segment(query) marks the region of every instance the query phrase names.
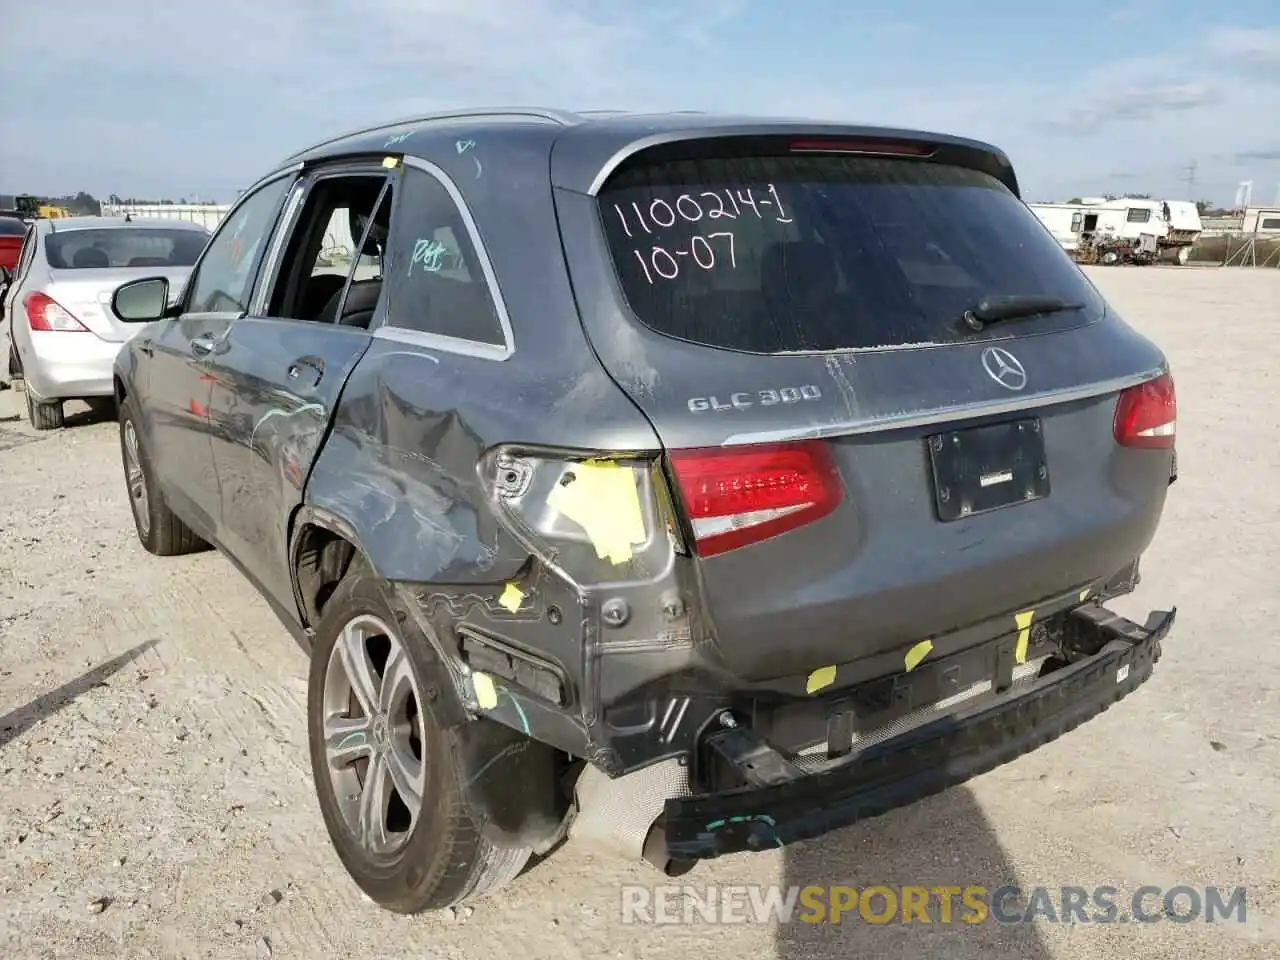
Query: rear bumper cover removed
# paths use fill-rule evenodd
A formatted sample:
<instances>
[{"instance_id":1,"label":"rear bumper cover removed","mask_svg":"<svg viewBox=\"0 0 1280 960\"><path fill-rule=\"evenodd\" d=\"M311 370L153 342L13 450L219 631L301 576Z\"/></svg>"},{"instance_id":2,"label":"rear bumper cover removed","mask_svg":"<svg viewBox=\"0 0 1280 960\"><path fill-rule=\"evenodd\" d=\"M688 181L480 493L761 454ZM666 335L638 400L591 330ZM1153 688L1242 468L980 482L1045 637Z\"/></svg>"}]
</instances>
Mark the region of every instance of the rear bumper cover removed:
<instances>
[{"instance_id":1,"label":"rear bumper cover removed","mask_svg":"<svg viewBox=\"0 0 1280 960\"><path fill-rule=\"evenodd\" d=\"M1095 606L1088 618L1100 641L1098 652L1036 680L958 710L897 737L872 746L821 772L788 776L777 783L667 800L663 819L667 853L678 860L708 859L731 853L772 848L815 837L910 804L1026 754L1106 710L1148 680L1161 653L1161 643L1173 624L1177 609L1152 614L1145 628Z\"/></svg>"}]
</instances>

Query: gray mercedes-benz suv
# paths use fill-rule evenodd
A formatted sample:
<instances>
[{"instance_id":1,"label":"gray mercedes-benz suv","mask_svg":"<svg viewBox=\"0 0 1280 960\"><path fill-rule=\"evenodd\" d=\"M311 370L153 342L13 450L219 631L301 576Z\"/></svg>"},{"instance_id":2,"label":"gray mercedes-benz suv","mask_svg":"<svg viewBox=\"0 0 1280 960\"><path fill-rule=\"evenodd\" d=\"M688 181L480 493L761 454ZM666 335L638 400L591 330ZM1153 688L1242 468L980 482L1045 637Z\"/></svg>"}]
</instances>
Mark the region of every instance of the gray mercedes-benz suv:
<instances>
[{"instance_id":1,"label":"gray mercedes-benz suv","mask_svg":"<svg viewBox=\"0 0 1280 960\"><path fill-rule=\"evenodd\" d=\"M174 307L162 277L122 285L112 303L120 320L148 324L122 348L115 369L124 470L142 545L162 556L216 544L254 584L310 655L309 732L316 787L332 842L357 884L381 905L404 913L442 906L505 883L567 834L612 842L674 874L700 859L794 842L916 800L1029 751L1105 709L1149 678L1174 611L1135 625L1101 604L1133 589L1176 471L1174 383L1162 352L1120 319L1023 203L1009 159L987 144L932 133L704 114L586 115L524 108L439 114L345 134L290 157L244 194L213 236Z\"/></svg>"}]
</instances>

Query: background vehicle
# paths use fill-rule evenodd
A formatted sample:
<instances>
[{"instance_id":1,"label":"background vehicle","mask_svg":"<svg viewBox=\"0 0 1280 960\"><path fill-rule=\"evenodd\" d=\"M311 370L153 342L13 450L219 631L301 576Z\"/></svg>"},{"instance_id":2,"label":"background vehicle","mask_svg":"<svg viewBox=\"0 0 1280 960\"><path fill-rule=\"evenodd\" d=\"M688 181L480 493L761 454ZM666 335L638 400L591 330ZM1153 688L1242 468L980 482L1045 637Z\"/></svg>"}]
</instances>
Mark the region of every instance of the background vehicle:
<instances>
[{"instance_id":1,"label":"background vehicle","mask_svg":"<svg viewBox=\"0 0 1280 960\"><path fill-rule=\"evenodd\" d=\"M71 211L59 205L47 203L41 199L31 195L20 195L15 198L15 208L25 216L34 219L65 219L72 216Z\"/></svg>"},{"instance_id":2,"label":"background vehicle","mask_svg":"<svg viewBox=\"0 0 1280 960\"><path fill-rule=\"evenodd\" d=\"M20 251L27 228L25 221L19 218L0 215L0 268L5 268L12 275L16 270Z\"/></svg>"},{"instance_id":3,"label":"background vehicle","mask_svg":"<svg viewBox=\"0 0 1280 960\"><path fill-rule=\"evenodd\" d=\"M1096 239L1105 236L1118 243L1121 249L1135 249L1148 237L1153 248L1149 253L1150 259L1182 264L1188 263L1191 248L1200 236L1203 228L1197 205L1189 201L1121 197L1116 199L1086 198L1076 203L1031 203L1029 207L1062 245L1079 262L1100 262L1095 255Z\"/></svg>"},{"instance_id":4,"label":"background vehicle","mask_svg":"<svg viewBox=\"0 0 1280 960\"><path fill-rule=\"evenodd\" d=\"M91 217L32 221L14 278L3 304L12 344L12 363L25 382L29 420L37 430L61 428L65 399L112 397L112 364L121 344L136 329L116 321L109 307L111 296L118 283L160 273L178 287L185 280L210 234L200 226L175 222L127 221Z\"/></svg>"},{"instance_id":5,"label":"background vehicle","mask_svg":"<svg viewBox=\"0 0 1280 960\"><path fill-rule=\"evenodd\" d=\"M385 908L406 912L441 906L503 883L568 829L614 842L671 873L698 859L793 842L915 800L1028 751L1100 712L1149 677L1173 613L1138 626L1099 605L1133 589L1174 476L1175 388L1161 351L1118 318L1020 199L1013 167L994 146L937 134L685 114L591 118L554 111L504 109L424 118L338 137L292 157L245 193L217 230L176 308L161 277L122 285L112 308L143 327L116 359L122 455L139 540L162 556L215 544L231 557L310 653L309 738L315 784L330 837L355 882ZM348 222L358 256L338 272L322 254L333 223Z\"/></svg>"}]
</instances>

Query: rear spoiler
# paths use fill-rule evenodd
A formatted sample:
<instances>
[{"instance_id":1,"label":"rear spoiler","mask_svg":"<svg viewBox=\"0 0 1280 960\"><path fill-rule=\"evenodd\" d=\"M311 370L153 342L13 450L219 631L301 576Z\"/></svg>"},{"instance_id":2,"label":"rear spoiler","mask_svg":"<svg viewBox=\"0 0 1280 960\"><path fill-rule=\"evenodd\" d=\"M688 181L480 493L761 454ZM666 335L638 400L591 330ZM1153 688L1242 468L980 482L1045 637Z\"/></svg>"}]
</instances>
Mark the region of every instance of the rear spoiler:
<instances>
[{"instance_id":1,"label":"rear spoiler","mask_svg":"<svg viewBox=\"0 0 1280 960\"><path fill-rule=\"evenodd\" d=\"M552 179L554 186L595 197L613 175L643 156L646 162L675 156L780 155L820 151L906 157L976 170L994 177L1021 199L1020 187L1011 162L1003 151L991 144L927 131L787 121L681 127L638 137L611 126L580 125L566 130L557 137L552 156Z\"/></svg>"}]
</instances>

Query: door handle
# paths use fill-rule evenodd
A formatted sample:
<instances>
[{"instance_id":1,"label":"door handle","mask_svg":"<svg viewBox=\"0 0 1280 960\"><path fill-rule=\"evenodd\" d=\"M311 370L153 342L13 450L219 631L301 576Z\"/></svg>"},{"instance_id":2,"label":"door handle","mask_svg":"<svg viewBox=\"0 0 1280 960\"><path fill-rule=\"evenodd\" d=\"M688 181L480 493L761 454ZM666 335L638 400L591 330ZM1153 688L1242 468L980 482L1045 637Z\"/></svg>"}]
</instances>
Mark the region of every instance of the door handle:
<instances>
[{"instance_id":1,"label":"door handle","mask_svg":"<svg viewBox=\"0 0 1280 960\"><path fill-rule=\"evenodd\" d=\"M190 340L190 348L192 353L197 356L206 356L212 353L218 345L218 341L208 336L200 336Z\"/></svg>"},{"instance_id":2,"label":"door handle","mask_svg":"<svg viewBox=\"0 0 1280 960\"><path fill-rule=\"evenodd\" d=\"M153 356L154 348L151 339L147 338L140 341L138 347L139 351L149 357Z\"/></svg>"},{"instance_id":3,"label":"door handle","mask_svg":"<svg viewBox=\"0 0 1280 960\"><path fill-rule=\"evenodd\" d=\"M323 375L323 362L318 358L306 357L298 360L290 365L287 371L287 375L290 381L303 382L310 386L318 384Z\"/></svg>"}]
</instances>

